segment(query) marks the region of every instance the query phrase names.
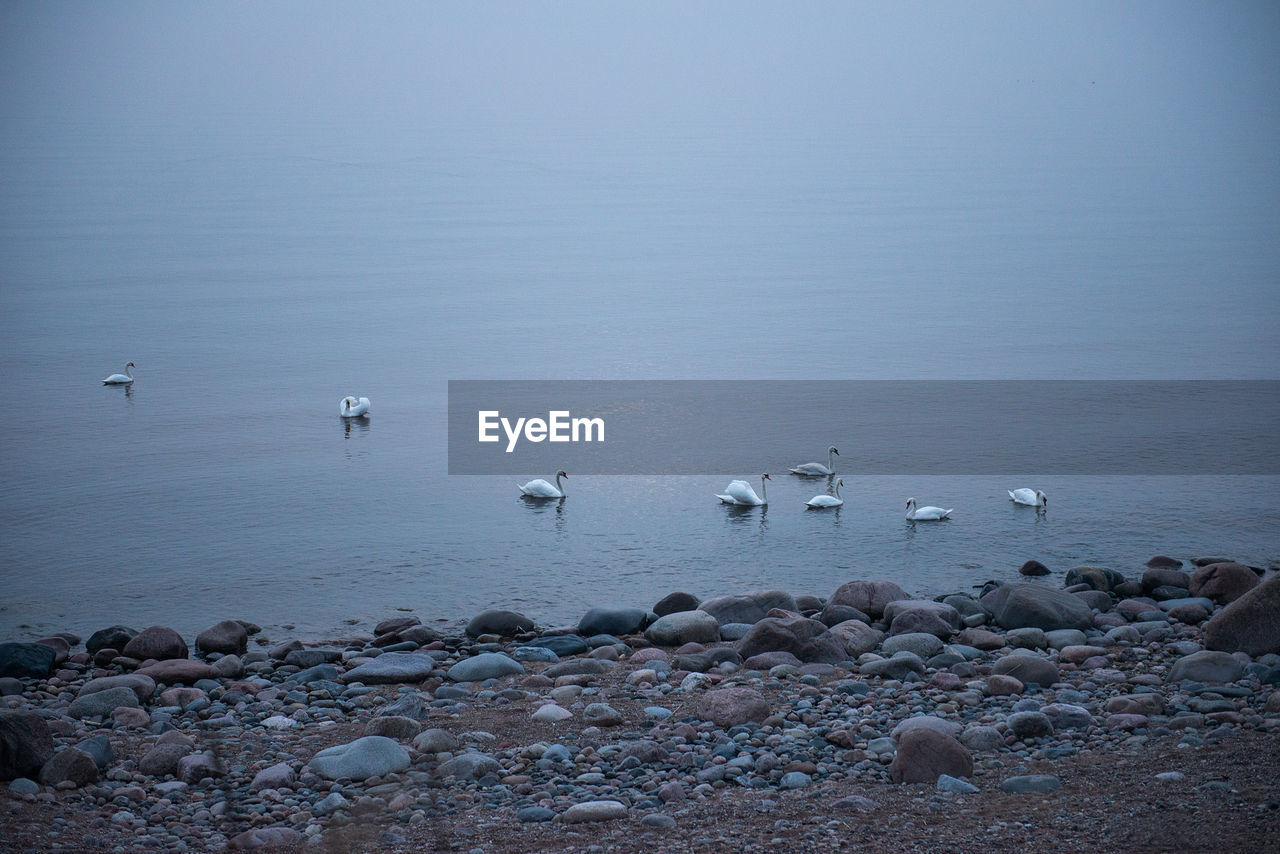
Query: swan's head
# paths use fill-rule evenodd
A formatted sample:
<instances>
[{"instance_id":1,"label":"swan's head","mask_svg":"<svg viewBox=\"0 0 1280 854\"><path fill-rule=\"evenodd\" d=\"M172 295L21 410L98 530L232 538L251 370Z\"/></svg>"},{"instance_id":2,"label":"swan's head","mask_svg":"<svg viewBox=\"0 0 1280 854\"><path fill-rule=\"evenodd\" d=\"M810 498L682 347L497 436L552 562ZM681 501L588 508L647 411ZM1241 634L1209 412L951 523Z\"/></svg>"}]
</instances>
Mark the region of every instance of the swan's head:
<instances>
[{"instance_id":1,"label":"swan's head","mask_svg":"<svg viewBox=\"0 0 1280 854\"><path fill-rule=\"evenodd\" d=\"M838 449L833 446L830 446L828 450L829 450L829 453L832 453L836 455L840 455Z\"/></svg>"},{"instance_id":2,"label":"swan's head","mask_svg":"<svg viewBox=\"0 0 1280 854\"><path fill-rule=\"evenodd\" d=\"M761 475L762 479L766 480L770 480L771 478L770 474L765 473Z\"/></svg>"},{"instance_id":3,"label":"swan's head","mask_svg":"<svg viewBox=\"0 0 1280 854\"><path fill-rule=\"evenodd\" d=\"M131 367L136 367L135 363L131 361L127 363L126 367L133 368Z\"/></svg>"},{"instance_id":4,"label":"swan's head","mask_svg":"<svg viewBox=\"0 0 1280 854\"><path fill-rule=\"evenodd\" d=\"M1037 490L1036 494L1038 502L1043 506L1047 508L1047 497L1043 491Z\"/></svg>"},{"instance_id":5,"label":"swan's head","mask_svg":"<svg viewBox=\"0 0 1280 854\"><path fill-rule=\"evenodd\" d=\"M838 478L835 485L837 488L843 485L843 480L842 478Z\"/></svg>"},{"instance_id":6,"label":"swan's head","mask_svg":"<svg viewBox=\"0 0 1280 854\"><path fill-rule=\"evenodd\" d=\"M906 505L906 509L912 509L916 504L916 498L908 498Z\"/></svg>"},{"instance_id":7,"label":"swan's head","mask_svg":"<svg viewBox=\"0 0 1280 854\"><path fill-rule=\"evenodd\" d=\"M556 474L556 478L563 478L567 479L568 477L567 473L563 470L558 470Z\"/></svg>"}]
</instances>

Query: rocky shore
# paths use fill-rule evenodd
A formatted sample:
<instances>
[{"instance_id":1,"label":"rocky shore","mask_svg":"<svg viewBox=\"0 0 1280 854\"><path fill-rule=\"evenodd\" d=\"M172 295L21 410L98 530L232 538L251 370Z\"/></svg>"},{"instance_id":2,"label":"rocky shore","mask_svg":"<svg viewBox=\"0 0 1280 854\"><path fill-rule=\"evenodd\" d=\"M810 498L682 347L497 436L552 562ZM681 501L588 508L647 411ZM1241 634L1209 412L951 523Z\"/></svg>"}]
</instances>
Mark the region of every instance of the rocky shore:
<instances>
[{"instance_id":1,"label":"rocky shore","mask_svg":"<svg viewBox=\"0 0 1280 854\"><path fill-rule=\"evenodd\" d=\"M1280 829L1280 576L1219 559L1177 560L1156 556L1140 574L1077 566L1059 579L1032 560L1022 574L1050 577L929 599L913 598L889 580L849 581L825 597L763 590L704 601L676 592L647 607L594 607L573 627L547 629L514 611L487 611L454 628L431 628L411 613L389 618L367 632L317 646L262 636L255 625L225 619L189 642L169 627L104 627L85 639L66 632L32 643L0 643L0 846L5 850L641 851L726 850L1023 850L1036 844L1081 851L1274 849Z\"/></svg>"}]
</instances>

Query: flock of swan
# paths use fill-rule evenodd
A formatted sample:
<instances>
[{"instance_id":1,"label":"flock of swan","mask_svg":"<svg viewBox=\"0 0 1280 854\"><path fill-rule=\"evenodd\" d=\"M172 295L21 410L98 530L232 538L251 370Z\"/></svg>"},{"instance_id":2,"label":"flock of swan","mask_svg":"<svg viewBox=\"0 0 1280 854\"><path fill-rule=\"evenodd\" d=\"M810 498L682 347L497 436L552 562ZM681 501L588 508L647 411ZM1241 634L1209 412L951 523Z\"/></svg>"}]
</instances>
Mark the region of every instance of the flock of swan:
<instances>
[{"instance_id":1,"label":"flock of swan","mask_svg":"<svg viewBox=\"0 0 1280 854\"><path fill-rule=\"evenodd\" d=\"M716 497L724 504L738 506L767 506L767 482L773 478L765 472L761 477L761 490L758 495L752 485L744 480L733 480ZM540 478L518 486L524 497L538 499L561 499L565 497L562 481L569 476L563 469L555 473L555 484ZM834 458L840 454L835 446L829 446L827 464L816 462L804 463L788 470L793 474L802 477L832 477L834 473ZM907 519L913 521L941 521L949 518L954 508L946 509L933 506L918 507L915 497L906 502ZM819 510L841 507L844 502L840 495L843 478L837 478L828 493L816 495L805 503L806 508ZM1048 502L1044 492L1027 488L1019 488L1008 492L1010 500L1017 504L1046 509ZM369 397L346 396L340 400L339 413L344 418L365 417L370 409ZM131 360L125 367L125 373L110 375L102 381L104 385L127 385L135 382L131 370L136 366Z\"/></svg>"},{"instance_id":2,"label":"flock of swan","mask_svg":"<svg viewBox=\"0 0 1280 854\"><path fill-rule=\"evenodd\" d=\"M761 490L758 495L752 485L744 480L733 480L716 496L722 504L737 506L764 506L768 505L767 484L772 478L767 472L760 476ZM565 497L563 482L569 475L563 470L558 470L553 484L541 478L517 485L524 497L534 499L561 499ZM919 507L914 496L906 502L906 518L911 521L938 521L949 519L954 509L931 506ZM828 493L816 495L804 504L807 508L820 510L841 507L844 502L840 495L843 478L836 478ZM804 477L834 477L834 457L840 453L833 445L829 450L829 464L808 463L789 469L791 473ZM1047 497L1043 491L1025 488L1008 491L1009 499L1016 504L1032 506L1040 510L1047 509Z\"/></svg>"}]
</instances>

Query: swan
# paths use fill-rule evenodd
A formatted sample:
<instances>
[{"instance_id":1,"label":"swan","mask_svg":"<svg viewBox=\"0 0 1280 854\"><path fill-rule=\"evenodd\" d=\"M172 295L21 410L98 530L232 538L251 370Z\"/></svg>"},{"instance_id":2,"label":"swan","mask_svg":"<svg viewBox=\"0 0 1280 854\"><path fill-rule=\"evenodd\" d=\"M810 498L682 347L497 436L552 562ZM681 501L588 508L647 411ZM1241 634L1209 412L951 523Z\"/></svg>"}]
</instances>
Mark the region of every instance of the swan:
<instances>
[{"instance_id":1,"label":"swan","mask_svg":"<svg viewBox=\"0 0 1280 854\"><path fill-rule=\"evenodd\" d=\"M369 399L364 397L357 398L349 396L344 398L340 402L340 415L344 417L353 417L364 416L369 413L370 405Z\"/></svg>"},{"instance_id":2,"label":"swan","mask_svg":"<svg viewBox=\"0 0 1280 854\"><path fill-rule=\"evenodd\" d=\"M819 509L826 508L839 507L844 503L839 494L839 489L843 482L842 478L836 480L834 488L834 494L827 494L817 495L806 503L806 507Z\"/></svg>"},{"instance_id":3,"label":"swan","mask_svg":"<svg viewBox=\"0 0 1280 854\"><path fill-rule=\"evenodd\" d=\"M1026 488L1019 488L1008 492L1010 499L1016 504L1047 508L1047 498L1043 491Z\"/></svg>"},{"instance_id":4,"label":"swan","mask_svg":"<svg viewBox=\"0 0 1280 854\"><path fill-rule=\"evenodd\" d=\"M840 455L838 451L833 445L828 448L829 456L829 460L827 466L817 462L807 463L790 469L791 473L803 476L816 476L831 475L834 471L834 456Z\"/></svg>"},{"instance_id":5,"label":"swan","mask_svg":"<svg viewBox=\"0 0 1280 854\"><path fill-rule=\"evenodd\" d=\"M931 521L947 519L953 511L953 509L944 509L932 506L928 506L916 509L916 498L910 498L907 502L907 514L906 519L914 521Z\"/></svg>"},{"instance_id":6,"label":"swan","mask_svg":"<svg viewBox=\"0 0 1280 854\"><path fill-rule=\"evenodd\" d=\"M561 478L568 478L566 471L560 470L555 474L556 482L554 486L545 480L541 479L535 479L523 485L518 485L524 496L536 498L563 498L564 494L561 484Z\"/></svg>"},{"instance_id":7,"label":"swan","mask_svg":"<svg viewBox=\"0 0 1280 854\"><path fill-rule=\"evenodd\" d=\"M126 365L124 374L114 374L109 376L102 381L103 384L120 384L124 385L131 384L134 380L130 370L136 365L131 361Z\"/></svg>"},{"instance_id":8,"label":"swan","mask_svg":"<svg viewBox=\"0 0 1280 854\"><path fill-rule=\"evenodd\" d=\"M766 473L761 475L762 493L763 497L757 495L752 487L746 480L733 480L725 489L725 494L716 494L722 503L734 505L751 506L758 506L767 505L767 488L765 482L772 478Z\"/></svg>"}]
</instances>

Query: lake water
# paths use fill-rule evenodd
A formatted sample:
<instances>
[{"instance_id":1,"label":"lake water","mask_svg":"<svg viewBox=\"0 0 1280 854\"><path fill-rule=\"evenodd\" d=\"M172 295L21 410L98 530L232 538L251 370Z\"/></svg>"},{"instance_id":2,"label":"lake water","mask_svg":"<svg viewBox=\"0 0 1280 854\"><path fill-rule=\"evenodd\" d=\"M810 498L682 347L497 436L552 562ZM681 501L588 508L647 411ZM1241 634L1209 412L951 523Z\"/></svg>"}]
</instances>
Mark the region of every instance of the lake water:
<instances>
[{"instance_id":1,"label":"lake water","mask_svg":"<svg viewBox=\"0 0 1280 854\"><path fill-rule=\"evenodd\" d=\"M1264 567L1280 563L1280 477L859 476L855 437L840 437L846 504L839 513L804 513L803 505L822 485L775 475L768 510L735 511L716 504L724 477L571 477L563 504L526 505L510 477L448 477L445 427L448 379L1275 378L1280 259L1275 181L1207 124L1167 129L1070 128L1074 119L939 115L891 126L676 125L552 125L518 120L394 129L274 122L264 116L207 116L184 125L33 118L5 126L0 160L1 359L11 380L0 475L0 638L162 623L192 633L226 617L249 619L273 631L318 638L410 608L425 620L467 618L485 607L515 607L547 625L573 621L594 603L649 605L676 588L706 597L766 586L826 596L851 578L889 578L916 594L937 594L1016 575L1022 561L1035 557L1059 572L1086 562L1137 574L1148 556L1222 554ZM902 515L906 497L957 509L948 523L910 526ZM1038 486L1051 496L1046 515L1009 504L1006 488ZM371 397L372 417L348 425L336 413L344 394ZM131 390L99 384L131 359L137 366ZM791 464L824 458L823 447L795 447Z\"/></svg>"}]
</instances>

